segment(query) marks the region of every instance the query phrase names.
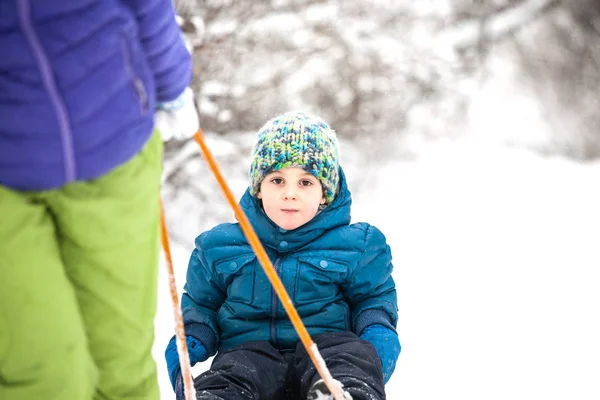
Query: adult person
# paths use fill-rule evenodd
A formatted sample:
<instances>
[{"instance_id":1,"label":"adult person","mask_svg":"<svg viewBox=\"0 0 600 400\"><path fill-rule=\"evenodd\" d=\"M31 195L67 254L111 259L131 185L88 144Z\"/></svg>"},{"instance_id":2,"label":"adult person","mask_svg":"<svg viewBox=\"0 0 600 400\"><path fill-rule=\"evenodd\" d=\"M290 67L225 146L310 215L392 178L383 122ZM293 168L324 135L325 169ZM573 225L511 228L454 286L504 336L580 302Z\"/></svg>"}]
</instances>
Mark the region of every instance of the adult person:
<instances>
[{"instance_id":1,"label":"adult person","mask_svg":"<svg viewBox=\"0 0 600 400\"><path fill-rule=\"evenodd\" d=\"M0 0L0 399L159 399L155 362L151 354L154 335L159 249L159 201L162 166L162 139L154 124L157 118L169 136L190 136L199 128L190 88L191 60L176 22L171 0L102 0L56 1Z\"/></svg>"}]
</instances>

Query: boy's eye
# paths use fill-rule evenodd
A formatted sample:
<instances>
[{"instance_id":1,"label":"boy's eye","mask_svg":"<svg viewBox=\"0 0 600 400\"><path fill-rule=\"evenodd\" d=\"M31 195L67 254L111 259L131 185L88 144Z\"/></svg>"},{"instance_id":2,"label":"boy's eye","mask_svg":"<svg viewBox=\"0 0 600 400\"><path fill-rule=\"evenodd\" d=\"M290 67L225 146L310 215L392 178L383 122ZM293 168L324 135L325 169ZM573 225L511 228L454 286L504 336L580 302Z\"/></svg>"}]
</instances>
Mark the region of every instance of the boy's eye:
<instances>
[{"instance_id":1,"label":"boy's eye","mask_svg":"<svg viewBox=\"0 0 600 400\"><path fill-rule=\"evenodd\" d=\"M309 186L313 184L310 180L301 180L300 183L301 186Z\"/></svg>"},{"instance_id":2,"label":"boy's eye","mask_svg":"<svg viewBox=\"0 0 600 400\"><path fill-rule=\"evenodd\" d=\"M283 179L281 178L274 178L270 180L272 181L271 182L277 185L281 184L282 182L283 184Z\"/></svg>"}]
</instances>

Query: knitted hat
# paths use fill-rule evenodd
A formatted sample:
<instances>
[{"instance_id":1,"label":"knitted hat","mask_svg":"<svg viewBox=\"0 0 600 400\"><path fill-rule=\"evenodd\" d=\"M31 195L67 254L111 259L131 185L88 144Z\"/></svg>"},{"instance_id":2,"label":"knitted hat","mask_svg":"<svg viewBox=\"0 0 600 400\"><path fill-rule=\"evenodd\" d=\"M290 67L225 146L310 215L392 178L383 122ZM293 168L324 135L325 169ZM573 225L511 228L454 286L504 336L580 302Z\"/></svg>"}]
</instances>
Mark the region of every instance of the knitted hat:
<instances>
[{"instance_id":1,"label":"knitted hat","mask_svg":"<svg viewBox=\"0 0 600 400\"><path fill-rule=\"evenodd\" d=\"M331 203L336 195L339 178L338 170L339 164L338 142L335 132L321 118L300 112L287 112L270 120L259 130L257 142L252 150L252 162L250 170L250 190L252 195L256 195L259 191L261 183L265 176L272 172L283 168L294 167L299 167L312 174L319 179L324 189L324 195L327 204Z\"/></svg>"}]
</instances>

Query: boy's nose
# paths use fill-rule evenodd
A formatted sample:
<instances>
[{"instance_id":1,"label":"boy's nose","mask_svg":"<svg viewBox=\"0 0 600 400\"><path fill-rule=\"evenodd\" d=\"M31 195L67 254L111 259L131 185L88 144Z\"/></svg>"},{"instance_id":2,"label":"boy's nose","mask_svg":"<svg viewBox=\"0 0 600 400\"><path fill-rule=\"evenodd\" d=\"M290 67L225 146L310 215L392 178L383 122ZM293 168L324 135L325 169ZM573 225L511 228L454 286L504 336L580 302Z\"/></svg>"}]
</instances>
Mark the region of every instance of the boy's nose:
<instances>
[{"instance_id":1,"label":"boy's nose","mask_svg":"<svg viewBox=\"0 0 600 400\"><path fill-rule=\"evenodd\" d=\"M287 200L296 199L297 194L295 188L286 188L284 192L284 198Z\"/></svg>"}]
</instances>

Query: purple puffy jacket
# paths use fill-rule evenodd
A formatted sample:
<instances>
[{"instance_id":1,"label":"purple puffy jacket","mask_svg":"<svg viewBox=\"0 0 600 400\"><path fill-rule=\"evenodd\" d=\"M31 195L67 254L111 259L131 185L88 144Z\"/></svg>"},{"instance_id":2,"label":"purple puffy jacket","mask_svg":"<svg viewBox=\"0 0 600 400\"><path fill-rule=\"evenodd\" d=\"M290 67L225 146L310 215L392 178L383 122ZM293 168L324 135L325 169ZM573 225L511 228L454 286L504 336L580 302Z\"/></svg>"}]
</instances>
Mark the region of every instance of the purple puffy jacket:
<instances>
[{"instance_id":1,"label":"purple puffy jacket","mask_svg":"<svg viewBox=\"0 0 600 400\"><path fill-rule=\"evenodd\" d=\"M139 152L151 135L155 103L173 100L189 85L191 78L191 60L175 20L172 0L0 0L0 185L19 190L45 190L59 187L69 182L96 178L125 162Z\"/></svg>"}]
</instances>

